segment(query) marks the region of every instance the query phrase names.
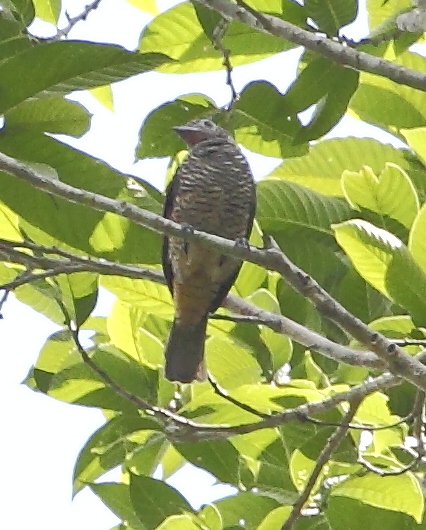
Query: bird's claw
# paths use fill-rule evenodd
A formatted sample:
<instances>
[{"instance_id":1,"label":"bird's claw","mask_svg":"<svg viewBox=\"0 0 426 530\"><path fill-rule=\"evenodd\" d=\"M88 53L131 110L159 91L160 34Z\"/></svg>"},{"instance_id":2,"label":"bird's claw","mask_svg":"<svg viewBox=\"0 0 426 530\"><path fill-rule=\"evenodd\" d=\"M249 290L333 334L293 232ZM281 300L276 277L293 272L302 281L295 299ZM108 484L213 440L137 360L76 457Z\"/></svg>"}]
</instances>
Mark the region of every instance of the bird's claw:
<instances>
[{"instance_id":1,"label":"bird's claw","mask_svg":"<svg viewBox=\"0 0 426 530\"><path fill-rule=\"evenodd\" d=\"M235 246L237 247L241 247L246 249L250 249L250 247L249 240L245 237L240 237L235 240Z\"/></svg>"},{"instance_id":2,"label":"bird's claw","mask_svg":"<svg viewBox=\"0 0 426 530\"><path fill-rule=\"evenodd\" d=\"M183 249L186 255L187 253L188 255L188 241L184 238L188 235L192 235L194 232L194 227L191 225L187 223L181 223L181 228L183 236Z\"/></svg>"}]
</instances>

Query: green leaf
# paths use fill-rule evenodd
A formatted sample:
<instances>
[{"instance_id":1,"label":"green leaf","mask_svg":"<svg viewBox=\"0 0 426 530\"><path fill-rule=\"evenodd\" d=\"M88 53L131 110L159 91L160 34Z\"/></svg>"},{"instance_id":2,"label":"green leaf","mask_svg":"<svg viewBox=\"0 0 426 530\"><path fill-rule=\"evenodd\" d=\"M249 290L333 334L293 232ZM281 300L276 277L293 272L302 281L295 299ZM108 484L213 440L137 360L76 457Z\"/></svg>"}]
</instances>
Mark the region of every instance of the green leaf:
<instances>
[{"instance_id":1,"label":"green leaf","mask_svg":"<svg viewBox=\"0 0 426 530\"><path fill-rule=\"evenodd\" d=\"M397 14L408 8L412 8L413 4L411 0L389 0L385 1L381 0L367 0L366 4L368 17L368 21L370 29L371 30L377 29L379 26L383 26L388 19L394 20Z\"/></svg>"},{"instance_id":2,"label":"green leaf","mask_svg":"<svg viewBox=\"0 0 426 530\"><path fill-rule=\"evenodd\" d=\"M204 32L193 6L189 3L184 3L176 6L156 17L143 31L139 44L139 50L145 53L157 52L169 54L176 61L157 65L160 72L172 73L202 72L222 69L223 65L223 57L215 48ZM278 37L258 32L248 26L238 22L231 22L222 40L222 46L230 51L233 66L244 64L259 60L294 46ZM204 9L199 6L197 10L199 14Z\"/></svg>"},{"instance_id":3,"label":"green leaf","mask_svg":"<svg viewBox=\"0 0 426 530\"><path fill-rule=\"evenodd\" d=\"M133 530L147 530L147 526L141 522L139 518L136 514L130 497L129 485L118 483L102 483L96 484L90 484L90 488L104 503L110 509L121 519L127 523L126 528L130 528Z\"/></svg>"},{"instance_id":4,"label":"green leaf","mask_svg":"<svg viewBox=\"0 0 426 530\"><path fill-rule=\"evenodd\" d=\"M45 90L67 93L73 90L85 89L103 85L126 78L130 76L151 70L160 64L171 59L157 54L141 54L127 51L117 46L82 42L55 41L47 44L36 46L17 54L0 64L0 91L2 95L0 106L0 112L4 112L29 98L38 95ZM26 79L25 84L20 81Z\"/></svg>"},{"instance_id":5,"label":"green leaf","mask_svg":"<svg viewBox=\"0 0 426 530\"><path fill-rule=\"evenodd\" d=\"M389 309L390 303L385 297L363 279L359 273L354 268L350 267L338 283L329 292L349 311L364 322L370 322L384 314Z\"/></svg>"},{"instance_id":6,"label":"green leaf","mask_svg":"<svg viewBox=\"0 0 426 530\"><path fill-rule=\"evenodd\" d=\"M68 332L64 332L52 336L41 351L30 377L30 386L62 401L113 410L134 412L135 408L128 400L121 397L83 362L70 339ZM142 366L121 352L107 344L107 340L104 336L100 337L95 335L90 339L95 343L100 342L100 346L94 346L88 352L93 362L111 378L116 385L130 393L152 403L157 403L158 372ZM31 385L31 376L35 382Z\"/></svg>"},{"instance_id":7,"label":"green leaf","mask_svg":"<svg viewBox=\"0 0 426 530\"><path fill-rule=\"evenodd\" d=\"M258 489L259 493L267 497L275 500L282 504L293 504L297 498L297 492L292 481L289 470L288 448L281 437L279 437L264 448L258 455L256 466L258 468L255 476L254 487Z\"/></svg>"},{"instance_id":8,"label":"green leaf","mask_svg":"<svg viewBox=\"0 0 426 530\"><path fill-rule=\"evenodd\" d=\"M219 501L214 504L222 516L223 528L234 527L242 527L246 530L256 530L259 524L270 511L278 507L279 503L270 498L264 497L249 492L245 492Z\"/></svg>"},{"instance_id":9,"label":"green leaf","mask_svg":"<svg viewBox=\"0 0 426 530\"><path fill-rule=\"evenodd\" d=\"M55 25L58 21L61 10L61 0L33 0L34 5L35 9L35 15L40 19Z\"/></svg>"},{"instance_id":10,"label":"green leaf","mask_svg":"<svg viewBox=\"0 0 426 530\"><path fill-rule=\"evenodd\" d=\"M323 83L323 93L316 106L312 117L308 124L304 126L300 132L294 139L295 143L301 143L316 139L324 135L334 127L346 112L349 102L358 86L359 73L354 70L342 67L331 62L328 62L322 65L327 81ZM294 86L297 90L297 79ZM318 83L312 79L312 83ZM309 68L307 67L301 75Z\"/></svg>"},{"instance_id":11,"label":"green leaf","mask_svg":"<svg viewBox=\"0 0 426 530\"><path fill-rule=\"evenodd\" d=\"M90 89L90 92L93 97L107 109L112 112L114 111L114 105L113 94L112 90L111 85L105 85Z\"/></svg>"},{"instance_id":12,"label":"green leaf","mask_svg":"<svg viewBox=\"0 0 426 530\"><path fill-rule=\"evenodd\" d=\"M1 5L2 9L8 14L10 13L12 16L22 24L23 29L31 23L34 18L34 6L32 0L2 0Z\"/></svg>"},{"instance_id":13,"label":"green leaf","mask_svg":"<svg viewBox=\"0 0 426 530\"><path fill-rule=\"evenodd\" d=\"M417 264L421 267L422 271L426 273L426 244L424 236L426 228L426 204L424 204L414 220L410 233L408 246Z\"/></svg>"},{"instance_id":14,"label":"green leaf","mask_svg":"<svg viewBox=\"0 0 426 530\"><path fill-rule=\"evenodd\" d=\"M424 503L423 495L419 483L415 477L410 471L402 475L382 477L369 473L361 477L352 477L345 481L333 487L331 494L332 498L337 496L355 499L372 506L392 511L402 512L414 518L418 524L421 522L423 513Z\"/></svg>"},{"instance_id":15,"label":"green leaf","mask_svg":"<svg viewBox=\"0 0 426 530\"><path fill-rule=\"evenodd\" d=\"M144 418L137 415L133 416L129 415L119 415L114 417L94 433L86 443L80 452L74 470L73 485L74 483L73 491L74 495L89 483L100 477L109 470L124 462L132 452L140 446L140 443L128 436L136 431L159 430L159 424L151 418Z\"/></svg>"},{"instance_id":16,"label":"green leaf","mask_svg":"<svg viewBox=\"0 0 426 530\"><path fill-rule=\"evenodd\" d=\"M88 129L90 125L90 117L87 111L81 104L65 100L62 96L50 94L51 95L43 95L38 99L33 99L23 102L16 106L8 112L5 117L5 127L13 129L24 125L27 129L26 133L40 134L46 132L60 134L66 134L78 137L82 136Z\"/></svg>"},{"instance_id":17,"label":"green leaf","mask_svg":"<svg viewBox=\"0 0 426 530\"><path fill-rule=\"evenodd\" d=\"M186 512L192 513L191 507L181 494L175 489L161 481L145 476L138 476L130 474L130 496L132 504L136 514L146 530L154 530L169 516L182 514Z\"/></svg>"},{"instance_id":18,"label":"green leaf","mask_svg":"<svg viewBox=\"0 0 426 530\"><path fill-rule=\"evenodd\" d=\"M407 174L395 164L387 163L384 169L378 177L372 172L371 168L365 167L359 173L345 171L342 176L342 187L348 201L353 208L365 208L377 213L382 216L387 216L398 221L409 230L419 208L419 200L415 189Z\"/></svg>"},{"instance_id":19,"label":"green leaf","mask_svg":"<svg viewBox=\"0 0 426 530\"><path fill-rule=\"evenodd\" d=\"M426 302L421 294L426 287L426 275L413 259L409 251L397 237L362 220L353 220L334 226L337 241L344 250L361 276L374 287L386 296L409 311L415 321L419 323L425 322Z\"/></svg>"},{"instance_id":20,"label":"green leaf","mask_svg":"<svg viewBox=\"0 0 426 530\"><path fill-rule=\"evenodd\" d=\"M202 441L195 443L179 443L175 444L176 450L189 462L196 466L206 470L216 477L219 481L237 486L240 484L239 469L239 453L228 439L221 441Z\"/></svg>"},{"instance_id":21,"label":"green leaf","mask_svg":"<svg viewBox=\"0 0 426 530\"><path fill-rule=\"evenodd\" d=\"M305 5L307 11L307 15L316 23L320 31L324 32L329 36L336 36L340 28L350 23L356 18L358 9L356 0L306 0Z\"/></svg>"},{"instance_id":22,"label":"green leaf","mask_svg":"<svg viewBox=\"0 0 426 530\"><path fill-rule=\"evenodd\" d=\"M402 513L374 507L364 503L358 500L345 497L329 497L325 514L332 530L357 530L364 528L368 528L368 530L400 530L403 528L409 530L419 529L422 527L417 525L412 517Z\"/></svg>"},{"instance_id":23,"label":"green leaf","mask_svg":"<svg viewBox=\"0 0 426 530\"><path fill-rule=\"evenodd\" d=\"M257 219L261 225L263 230L269 231L288 231L292 229L308 229L314 233L330 235L330 224L350 218L352 214L347 204L339 198L328 197L312 190L296 184L275 178L267 178L258 183L257 190Z\"/></svg>"},{"instance_id":24,"label":"green leaf","mask_svg":"<svg viewBox=\"0 0 426 530\"><path fill-rule=\"evenodd\" d=\"M117 276L104 276L101 280L101 285L117 296L120 300L141 308L147 314L152 313L158 317L167 318L171 318L173 314L173 305L171 296L167 287L158 283L141 279L134 280L134 279Z\"/></svg>"},{"instance_id":25,"label":"green leaf","mask_svg":"<svg viewBox=\"0 0 426 530\"><path fill-rule=\"evenodd\" d=\"M173 131L173 127L184 124L192 119L205 116L210 113L216 108L212 100L202 95L196 94L189 94L180 97L174 101L163 104L148 114L141 128L140 133L139 145L137 149L137 157L141 159L153 157L173 156L181 150L184 145L178 135Z\"/></svg>"},{"instance_id":26,"label":"green leaf","mask_svg":"<svg viewBox=\"0 0 426 530\"><path fill-rule=\"evenodd\" d=\"M183 515L173 515L164 520L157 528L157 530L203 530L206 528L204 524L198 520L198 517L188 514Z\"/></svg>"},{"instance_id":27,"label":"green leaf","mask_svg":"<svg viewBox=\"0 0 426 530\"><path fill-rule=\"evenodd\" d=\"M353 113L362 120L374 124L391 132L397 132L402 128L410 128L421 127L425 124L426 112L426 95L421 91L395 83L386 78L363 72L360 79L360 85L350 103L350 108ZM387 58L397 65L413 69L420 72L426 72L426 59L415 53L406 52L395 58L393 51Z\"/></svg>"},{"instance_id":28,"label":"green leaf","mask_svg":"<svg viewBox=\"0 0 426 530\"><path fill-rule=\"evenodd\" d=\"M234 343L230 340L216 337L210 337L206 342L206 355L208 368L216 381L223 387L228 389L237 387L245 384L258 383L261 376L261 369L258 363L252 355L245 349Z\"/></svg>"},{"instance_id":29,"label":"green leaf","mask_svg":"<svg viewBox=\"0 0 426 530\"><path fill-rule=\"evenodd\" d=\"M105 256L112 260L142 263L158 263L160 254L160 237L149 230L144 229L116 215L96 211L90 207L72 203L57 197L53 197L6 173L0 173L0 199L12 210L21 216L21 225L29 237L41 244L77 249L85 254ZM86 189L117 199L134 200L126 190L123 175L102 162L67 146L34 130L24 119L18 123L7 123L8 112L6 118L6 126L0 133L0 150L8 155L22 160L49 165L55 169L61 181L82 189ZM139 205L155 211L160 211L161 194L152 187L141 180ZM79 220L77 229L75 219ZM144 241L144 245L140 245L140 241Z\"/></svg>"},{"instance_id":30,"label":"green leaf","mask_svg":"<svg viewBox=\"0 0 426 530\"><path fill-rule=\"evenodd\" d=\"M299 156L307 152L307 147L301 140L300 145L294 145L294 138L298 136L302 129L300 122L297 117L297 111L288 104L285 95L281 94L273 84L265 81L253 81L243 89L238 100L232 108L230 116L224 115L223 120L219 120L221 124L234 130L236 140L252 151L268 156L281 158Z\"/></svg>"},{"instance_id":31,"label":"green leaf","mask_svg":"<svg viewBox=\"0 0 426 530\"><path fill-rule=\"evenodd\" d=\"M59 294L61 305L67 312L67 317L71 319L76 325L79 328L88 317L96 305L98 293L97 282L98 284L98 275L93 273L85 272L80 273L64 274L59 275L55 278L54 283L59 290Z\"/></svg>"},{"instance_id":32,"label":"green leaf","mask_svg":"<svg viewBox=\"0 0 426 530\"><path fill-rule=\"evenodd\" d=\"M379 174L384 168L386 163L391 162L396 164L413 178L412 172L414 171L408 152L379 142L372 139L347 138L327 140L319 142L312 147L307 155L297 158L286 160L267 176L299 184L326 195L343 196L340 181L341 176L344 171L359 171L365 166L370 166L375 174Z\"/></svg>"}]
</instances>

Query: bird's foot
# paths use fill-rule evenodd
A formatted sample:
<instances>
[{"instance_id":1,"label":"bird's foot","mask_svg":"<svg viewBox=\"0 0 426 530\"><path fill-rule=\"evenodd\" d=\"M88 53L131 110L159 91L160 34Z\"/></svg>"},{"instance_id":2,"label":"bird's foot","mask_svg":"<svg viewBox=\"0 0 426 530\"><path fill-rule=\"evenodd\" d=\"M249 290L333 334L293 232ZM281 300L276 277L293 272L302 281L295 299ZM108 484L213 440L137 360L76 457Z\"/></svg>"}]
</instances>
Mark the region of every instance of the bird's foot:
<instances>
[{"instance_id":1,"label":"bird's foot","mask_svg":"<svg viewBox=\"0 0 426 530\"><path fill-rule=\"evenodd\" d=\"M181 227L183 238L183 249L186 255L187 253L188 255L188 242L185 238L189 235L192 235L194 232L194 227L191 225L187 223L181 223Z\"/></svg>"},{"instance_id":2,"label":"bird's foot","mask_svg":"<svg viewBox=\"0 0 426 530\"><path fill-rule=\"evenodd\" d=\"M245 237L240 237L235 240L235 246L247 249L251 249L250 248L249 240Z\"/></svg>"}]
</instances>

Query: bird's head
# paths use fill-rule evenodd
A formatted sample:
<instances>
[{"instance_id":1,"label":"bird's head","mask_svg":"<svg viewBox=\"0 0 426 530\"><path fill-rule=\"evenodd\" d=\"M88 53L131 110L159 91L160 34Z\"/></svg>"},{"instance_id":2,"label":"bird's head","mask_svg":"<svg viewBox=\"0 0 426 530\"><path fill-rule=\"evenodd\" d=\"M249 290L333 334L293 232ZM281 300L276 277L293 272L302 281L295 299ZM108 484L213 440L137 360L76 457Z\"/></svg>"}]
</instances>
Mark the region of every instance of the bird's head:
<instances>
[{"instance_id":1,"label":"bird's head","mask_svg":"<svg viewBox=\"0 0 426 530\"><path fill-rule=\"evenodd\" d=\"M219 126L209 119L194 119L181 126L173 127L174 131L185 141L189 148L190 148L205 140L221 138L233 142L232 138L226 130Z\"/></svg>"}]
</instances>

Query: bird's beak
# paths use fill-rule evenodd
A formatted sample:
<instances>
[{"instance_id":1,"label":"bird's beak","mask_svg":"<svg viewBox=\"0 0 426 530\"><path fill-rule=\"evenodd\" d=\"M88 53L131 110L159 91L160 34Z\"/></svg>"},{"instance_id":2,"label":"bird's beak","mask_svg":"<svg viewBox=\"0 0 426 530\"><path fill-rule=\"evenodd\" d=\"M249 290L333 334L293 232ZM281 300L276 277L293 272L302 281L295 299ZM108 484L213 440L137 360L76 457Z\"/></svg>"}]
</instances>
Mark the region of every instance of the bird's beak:
<instances>
[{"instance_id":1,"label":"bird's beak","mask_svg":"<svg viewBox=\"0 0 426 530\"><path fill-rule=\"evenodd\" d=\"M197 128L185 125L180 126L176 126L172 129L186 142L188 146L192 146L196 144L201 140L205 139L205 134Z\"/></svg>"}]
</instances>

